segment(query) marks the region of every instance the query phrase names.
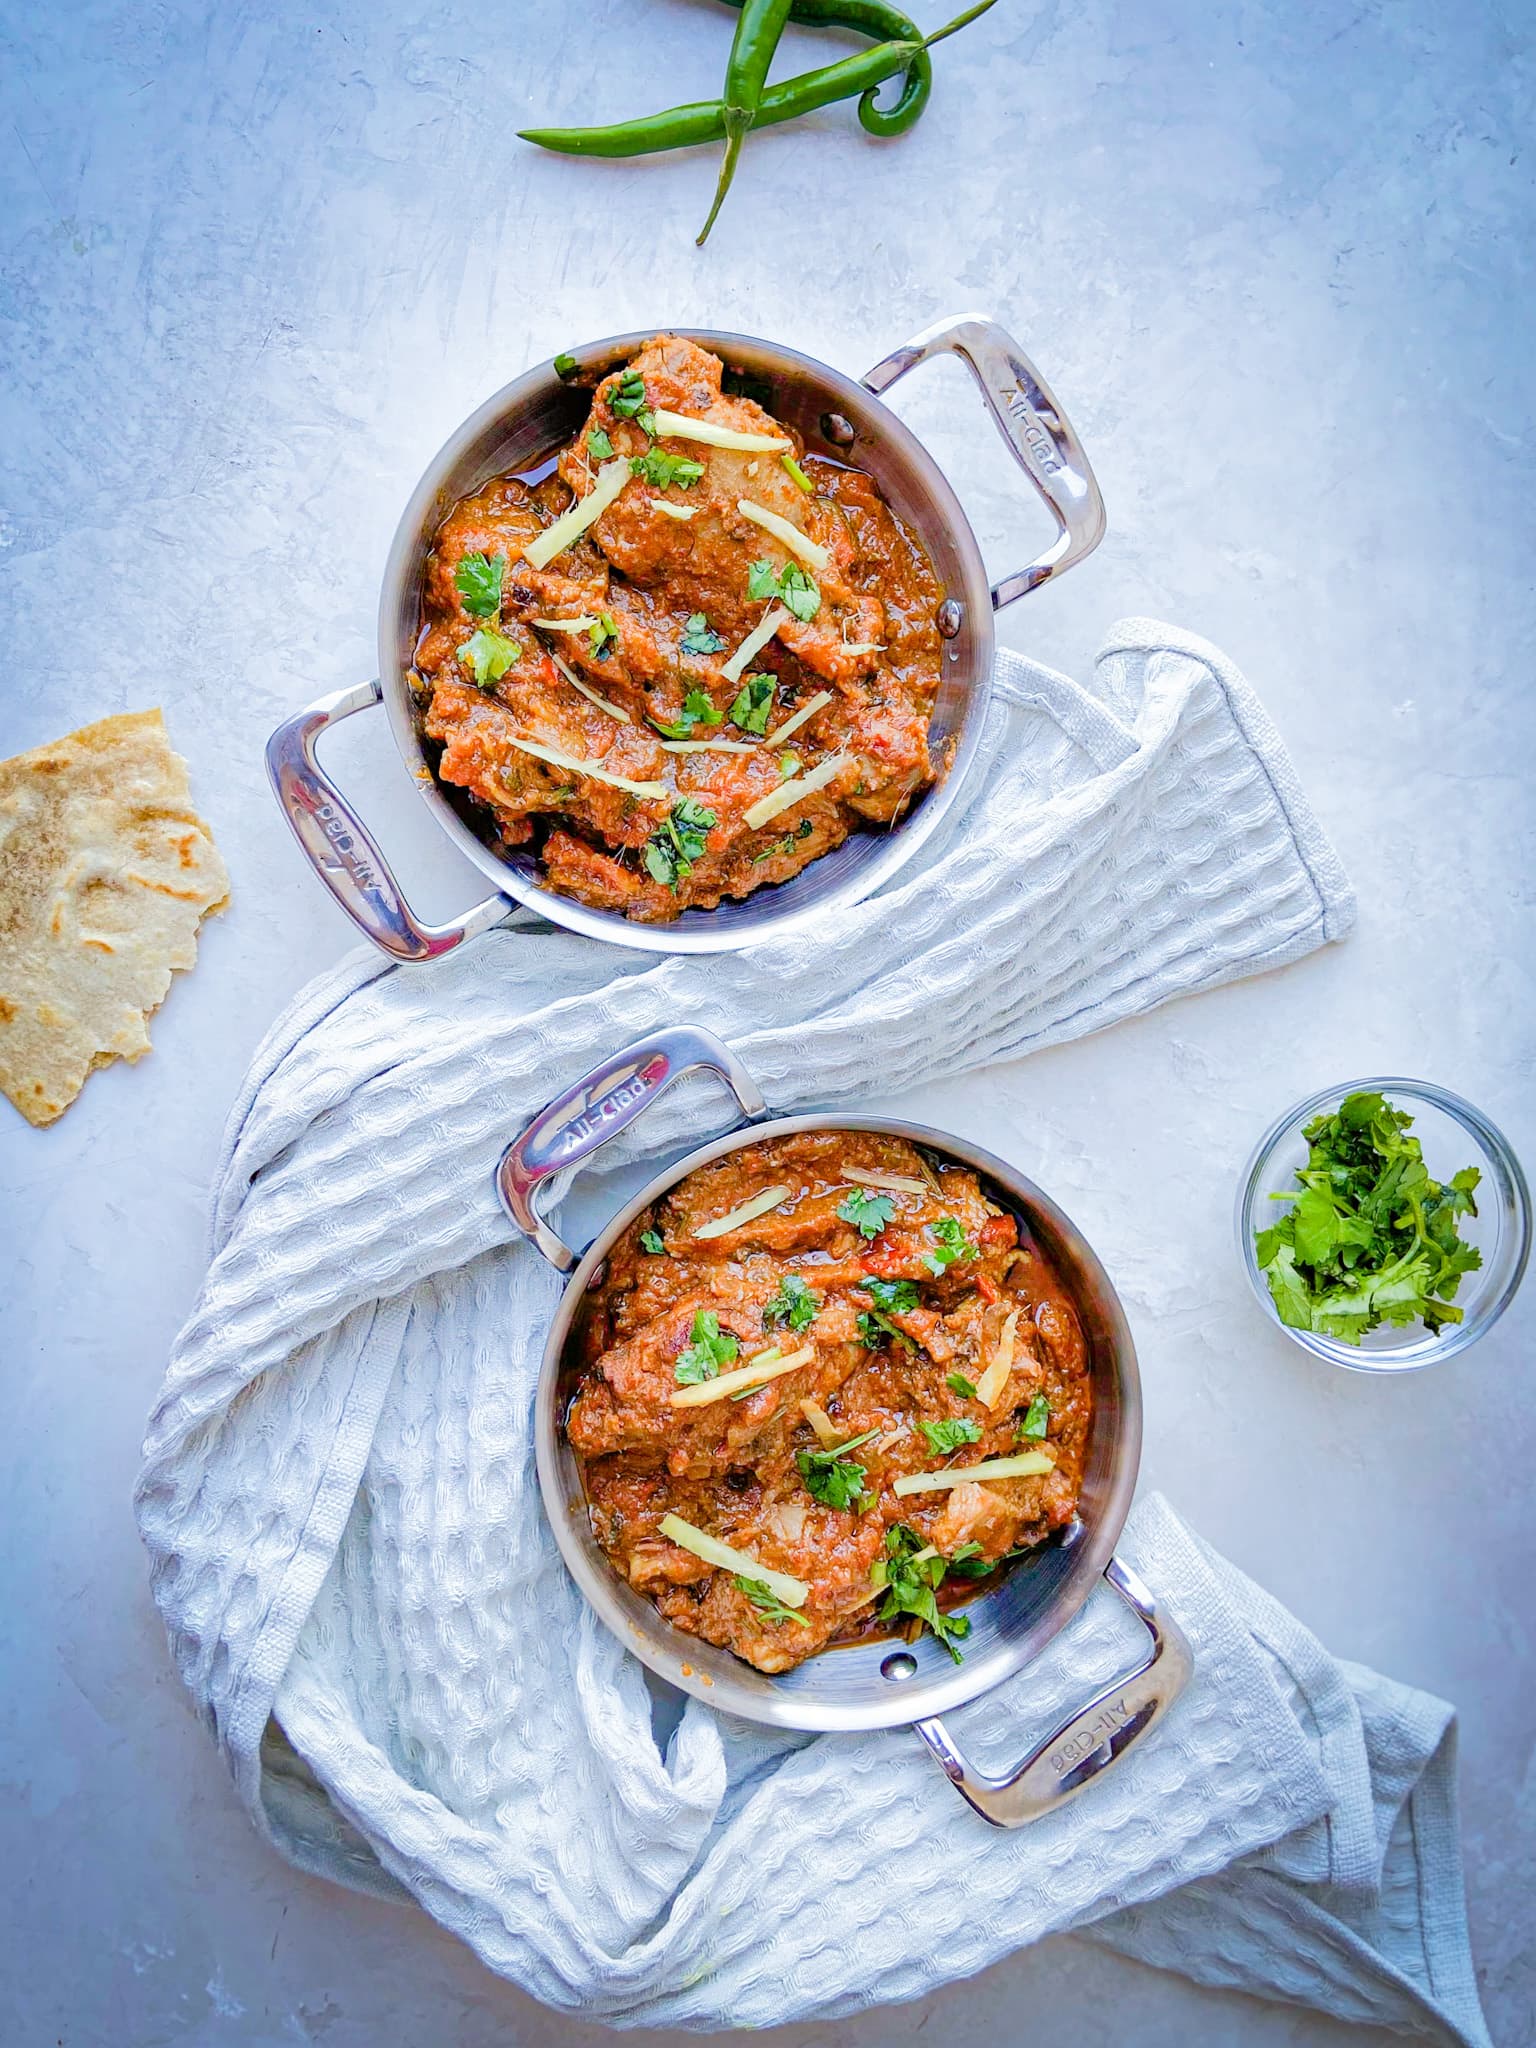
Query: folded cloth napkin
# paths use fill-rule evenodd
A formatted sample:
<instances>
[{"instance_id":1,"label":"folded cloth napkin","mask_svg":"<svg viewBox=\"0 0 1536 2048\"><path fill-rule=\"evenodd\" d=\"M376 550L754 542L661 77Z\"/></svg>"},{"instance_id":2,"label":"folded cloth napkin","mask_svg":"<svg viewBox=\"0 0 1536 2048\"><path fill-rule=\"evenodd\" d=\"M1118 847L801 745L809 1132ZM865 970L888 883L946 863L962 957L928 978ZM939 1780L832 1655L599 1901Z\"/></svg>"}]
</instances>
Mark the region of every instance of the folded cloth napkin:
<instances>
[{"instance_id":1,"label":"folded cloth napkin","mask_svg":"<svg viewBox=\"0 0 1536 2048\"><path fill-rule=\"evenodd\" d=\"M979 761L943 832L877 899L830 916L809 955L799 939L706 959L631 954L516 922L428 969L398 970L358 955L306 991L264 1042L232 1119L218 1175L208 1275L150 1423L136 1508L176 1659L260 1827L304 1868L421 1904L496 1969L550 2004L619 2022L756 2026L914 1997L1049 1931L1076 1928L1193 1975L1481 2043L1460 1899L1448 1710L1328 1658L1292 1620L1201 1547L1156 1498L1139 1507L1122 1549L1193 1639L1197 1677L1158 1734L1069 1806L1014 1834L992 1831L966 1808L908 1731L819 1738L765 1733L691 1702L661 1749L641 1668L594 1619L565 1573L542 1518L531 1452L531 1395L557 1279L509 1230L491 1191L499 1149L555 1090L644 1029L685 1016L723 1034L780 1107L893 1088L1080 1034L1180 993L1291 960L1349 927L1351 895L1260 706L1227 661L1192 637L1136 620L1113 632L1088 689L1006 654ZM1134 1622L1104 1593L1026 1673L955 1719L978 1758L1019 1749L1128 1658ZM595 1178L698 1138L705 1115L693 1083L673 1091L589 1170Z\"/></svg>"}]
</instances>

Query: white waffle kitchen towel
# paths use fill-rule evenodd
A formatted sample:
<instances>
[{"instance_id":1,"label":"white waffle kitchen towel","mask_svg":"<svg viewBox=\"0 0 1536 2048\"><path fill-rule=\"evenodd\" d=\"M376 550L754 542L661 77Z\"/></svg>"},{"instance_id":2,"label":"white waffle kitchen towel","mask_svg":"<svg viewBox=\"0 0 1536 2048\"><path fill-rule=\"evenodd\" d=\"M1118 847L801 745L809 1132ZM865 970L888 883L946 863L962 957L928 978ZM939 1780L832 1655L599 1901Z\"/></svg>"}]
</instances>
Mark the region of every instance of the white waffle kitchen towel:
<instances>
[{"instance_id":1,"label":"white waffle kitchen towel","mask_svg":"<svg viewBox=\"0 0 1536 2048\"><path fill-rule=\"evenodd\" d=\"M1291 960L1349 928L1351 894L1261 707L1228 662L1195 638L1135 620L1114 630L1087 689L1010 655L965 798L921 858L875 900L831 916L810 959L798 940L701 960L626 953L543 928L499 930L430 969L398 970L359 954L307 990L264 1042L230 1124L216 1187L209 1271L150 1422L136 1507L175 1656L259 1826L304 1868L420 1904L500 1972L550 2004L619 2023L754 2027L916 1997L1051 1931L1079 1928L1190 1975L1468 2043L1484 2043L1460 1903L1449 1710L1332 1659L1289 1617L1195 1540L1156 1497L1141 1503L1121 1548L1193 1639L1197 1676L1159 1734L1068 1807L1017 1833L992 1831L963 1804L910 1732L787 1738L731 1722L692 1700L661 1750L641 1669L584 1607L544 1527L531 1453L531 1405L543 1335L560 1282L509 1230L491 1190L499 1150L551 1094L646 1028L688 1017L727 1038L778 1107L847 1099L1070 1038L1179 994ZM953 1719L980 1759L1014 1754L1133 1655L1135 1624L1104 1592L1023 1676ZM589 1172L695 1141L718 1108L686 1083Z\"/></svg>"}]
</instances>

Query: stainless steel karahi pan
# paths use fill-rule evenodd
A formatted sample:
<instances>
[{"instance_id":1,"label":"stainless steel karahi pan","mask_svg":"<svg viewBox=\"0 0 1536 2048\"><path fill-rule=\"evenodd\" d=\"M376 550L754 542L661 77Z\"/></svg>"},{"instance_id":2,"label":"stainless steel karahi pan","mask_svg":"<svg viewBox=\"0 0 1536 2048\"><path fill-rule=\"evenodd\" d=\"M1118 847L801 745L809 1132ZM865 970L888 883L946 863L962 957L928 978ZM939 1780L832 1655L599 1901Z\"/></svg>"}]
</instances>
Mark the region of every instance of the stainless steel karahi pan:
<instances>
[{"instance_id":1,"label":"stainless steel karahi pan","mask_svg":"<svg viewBox=\"0 0 1536 2048\"><path fill-rule=\"evenodd\" d=\"M1137 1576L1113 1555L1135 1489L1142 1407L1134 1349L1120 1304L1097 1257L1067 1216L1033 1183L999 1158L947 1132L893 1119L828 1110L780 1117L770 1113L750 1075L719 1039L684 1025L643 1038L594 1069L550 1103L508 1148L497 1167L497 1187L511 1220L558 1270L570 1276L548 1336L536 1397L536 1451L543 1503L567 1567L600 1618L652 1671L713 1707L774 1727L850 1732L912 1724L968 1803L997 1826L1019 1826L1073 1796L1148 1734L1183 1688L1193 1667L1189 1643ZM972 1624L959 1667L929 1636L910 1644L888 1639L828 1650L781 1676L762 1674L725 1650L675 1630L614 1571L592 1534L577 1464L562 1429L575 1360L566 1355L583 1297L601 1278L609 1249L641 1209L710 1160L771 1137L818 1129L871 1130L907 1138L980 1173L992 1197L1026 1221L1073 1294L1088 1341L1095 1405L1078 1515L1067 1530L965 1608ZM1074 1615L1103 1578L1143 1623L1150 1639L1145 1661L1076 1710L1015 1768L994 1777L972 1767L942 1724L941 1713L981 1696L1025 1666ZM714 1072L733 1091L743 1119L733 1130L673 1159L616 1213L582 1254L570 1249L538 1207L542 1183L585 1159L637 1119L672 1081L699 1068Z\"/></svg>"},{"instance_id":2,"label":"stainless steel karahi pan","mask_svg":"<svg viewBox=\"0 0 1536 2048\"><path fill-rule=\"evenodd\" d=\"M492 851L475 829L472 809L436 783L419 733L411 686L422 577L436 531L453 504L500 473L527 471L574 433L587 412L589 386L637 352L652 330L608 338L576 349L569 382L546 363L500 390L456 431L429 466L404 512L386 563L378 617L379 678L323 698L287 721L269 740L266 759L276 794L301 847L339 905L370 940L399 961L429 961L500 921L516 901L557 924L607 942L667 953L739 949L808 924L826 909L868 895L921 847L956 798L977 746L988 705L994 645L992 614L1091 553L1105 530L1102 498L1077 436L1027 358L1003 330L981 315L962 315L926 330L857 380L793 350L755 337L693 329L679 330L772 389L771 411L801 434L809 449L849 458L872 474L889 503L919 534L943 587L944 672L930 728L933 756L949 761L948 771L889 834L857 833L790 880L711 910L691 909L671 924L647 925L583 905L546 887L532 853ZM1010 451L1055 518L1058 536L1036 560L990 586L971 527L942 471L880 396L921 361L952 352L971 370ZM447 925L427 926L415 917L375 840L318 762L315 745L328 726L382 702L412 783L450 837L496 892Z\"/></svg>"}]
</instances>

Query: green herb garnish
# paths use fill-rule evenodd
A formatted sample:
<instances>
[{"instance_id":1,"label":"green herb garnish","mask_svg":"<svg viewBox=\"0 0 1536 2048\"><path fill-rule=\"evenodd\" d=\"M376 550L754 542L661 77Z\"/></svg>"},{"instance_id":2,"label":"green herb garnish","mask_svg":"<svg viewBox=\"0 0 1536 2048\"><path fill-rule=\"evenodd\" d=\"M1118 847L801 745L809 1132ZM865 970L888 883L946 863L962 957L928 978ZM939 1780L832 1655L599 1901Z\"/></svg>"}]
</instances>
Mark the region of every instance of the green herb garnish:
<instances>
[{"instance_id":1,"label":"green herb garnish","mask_svg":"<svg viewBox=\"0 0 1536 2048\"><path fill-rule=\"evenodd\" d=\"M631 371L610 385L605 395L608 406L617 418L635 418L646 408L647 402L643 378L639 373Z\"/></svg>"},{"instance_id":2,"label":"green herb garnish","mask_svg":"<svg viewBox=\"0 0 1536 2048\"><path fill-rule=\"evenodd\" d=\"M791 852L797 842L810 836L814 828L810 819L804 819L793 833L784 835L753 856L753 864L758 864L776 856L782 856Z\"/></svg>"},{"instance_id":3,"label":"green herb garnish","mask_svg":"<svg viewBox=\"0 0 1536 2048\"><path fill-rule=\"evenodd\" d=\"M482 550L465 554L455 567L454 580L464 608L471 616L482 619L494 617L501 607L503 578L508 559L501 553L489 558Z\"/></svg>"},{"instance_id":4,"label":"green herb garnish","mask_svg":"<svg viewBox=\"0 0 1536 2048\"><path fill-rule=\"evenodd\" d=\"M750 564L747 591L748 599L778 599L801 622L810 622L820 608L821 596L819 586L798 563L791 561L778 572L768 560L758 560Z\"/></svg>"},{"instance_id":5,"label":"green herb garnish","mask_svg":"<svg viewBox=\"0 0 1536 2048\"><path fill-rule=\"evenodd\" d=\"M1433 1180L1424 1164L1419 1139L1407 1136L1414 1119L1373 1090L1347 1096L1333 1114L1319 1115L1305 1127L1308 1161L1298 1172L1299 1192L1275 1197L1294 1204L1276 1223L1256 1233L1256 1255L1283 1323L1355 1344L1376 1327L1422 1321L1431 1333L1462 1320L1462 1310L1451 1304L1463 1274L1479 1269L1482 1255L1458 1236L1458 1218L1477 1214L1474 1196L1481 1175L1475 1167L1458 1171L1447 1185Z\"/></svg>"},{"instance_id":6,"label":"green herb garnish","mask_svg":"<svg viewBox=\"0 0 1536 2048\"><path fill-rule=\"evenodd\" d=\"M776 681L772 675L753 673L745 676L741 689L731 707L730 718L741 730L761 736L765 735L775 699Z\"/></svg>"},{"instance_id":7,"label":"green herb garnish","mask_svg":"<svg viewBox=\"0 0 1536 2048\"><path fill-rule=\"evenodd\" d=\"M715 813L691 797L681 797L675 800L667 817L646 844L643 857L647 871L658 882L675 889L679 880L686 877L705 850L707 834L717 821Z\"/></svg>"},{"instance_id":8,"label":"green herb garnish","mask_svg":"<svg viewBox=\"0 0 1536 2048\"><path fill-rule=\"evenodd\" d=\"M953 1418L934 1422L924 1420L919 1422L919 1428L927 1439L930 1449L937 1455L946 1455L968 1444L979 1441L982 1435L981 1424L965 1418Z\"/></svg>"},{"instance_id":9,"label":"green herb garnish","mask_svg":"<svg viewBox=\"0 0 1536 2048\"><path fill-rule=\"evenodd\" d=\"M786 454L780 457L781 464L790 477L805 494L810 495L814 493L814 483L792 454Z\"/></svg>"},{"instance_id":10,"label":"green herb garnish","mask_svg":"<svg viewBox=\"0 0 1536 2048\"><path fill-rule=\"evenodd\" d=\"M500 679L520 657L521 647L490 628L481 627L458 649L458 659L471 668L476 685L483 688Z\"/></svg>"},{"instance_id":11,"label":"green herb garnish","mask_svg":"<svg viewBox=\"0 0 1536 2048\"><path fill-rule=\"evenodd\" d=\"M789 1621L805 1628L810 1626L806 1618L777 1598L765 1582L733 1574L732 1584L767 1618L777 1623Z\"/></svg>"},{"instance_id":12,"label":"green herb garnish","mask_svg":"<svg viewBox=\"0 0 1536 2048\"><path fill-rule=\"evenodd\" d=\"M855 1324L861 1341L871 1350L880 1350L889 1338L911 1350L917 1349L911 1339L898 1329L882 1311L874 1310L859 1312Z\"/></svg>"},{"instance_id":13,"label":"green herb garnish","mask_svg":"<svg viewBox=\"0 0 1536 2048\"><path fill-rule=\"evenodd\" d=\"M920 1299L916 1284L908 1279L888 1280L869 1278L858 1283L872 1298L879 1307L893 1313L905 1313L917 1309Z\"/></svg>"},{"instance_id":14,"label":"green herb garnish","mask_svg":"<svg viewBox=\"0 0 1536 2048\"><path fill-rule=\"evenodd\" d=\"M630 472L659 488L675 486L688 488L704 475L704 464L653 448L644 455L630 457Z\"/></svg>"},{"instance_id":15,"label":"green herb garnish","mask_svg":"<svg viewBox=\"0 0 1536 2048\"><path fill-rule=\"evenodd\" d=\"M925 1227L934 1248L923 1253L923 1262L935 1276L940 1276L956 1261L963 1258L974 1259L980 1256L979 1248L965 1237L963 1229L958 1220L951 1216L946 1216Z\"/></svg>"},{"instance_id":16,"label":"green herb garnish","mask_svg":"<svg viewBox=\"0 0 1536 2048\"><path fill-rule=\"evenodd\" d=\"M969 1618L963 1615L949 1616L938 1607L936 1593L948 1570L947 1561L926 1544L918 1533L905 1524L896 1524L886 1532L884 1557L876 1560L871 1573L874 1584L885 1592L877 1613L879 1620L890 1622L907 1613L922 1621L950 1653L955 1662L963 1661L955 1644L969 1634Z\"/></svg>"},{"instance_id":17,"label":"green herb garnish","mask_svg":"<svg viewBox=\"0 0 1536 2048\"><path fill-rule=\"evenodd\" d=\"M962 1374L957 1372L947 1375L946 1384L950 1390L963 1399L971 1400L976 1398L976 1386Z\"/></svg>"},{"instance_id":18,"label":"green herb garnish","mask_svg":"<svg viewBox=\"0 0 1536 2048\"><path fill-rule=\"evenodd\" d=\"M665 1255L665 1244L661 1234L654 1229L647 1229L640 1234L639 1243L644 1252L651 1255Z\"/></svg>"},{"instance_id":19,"label":"green herb garnish","mask_svg":"<svg viewBox=\"0 0 1536 2048\"><path fill-rule=\"evenodd\" d=\"M895 1213L895 1204L890 1196L883 1194L872 1194L859 1187L853 1187L838 1205L835 1213L838 1218L854 1226L866 1240L873 1240L888 1225Z\"/></svg>"},{"instance_id":20,"label":"green herb garnish","mask_svg":"<svg viewBox=\"0 0 1536 2048\"><path fill-rule=\"evenodd\" d=\"M787 1326L791 1331L800 1332L814 1321L821 1307L821 1297L803 1281L793 1275L787 1275L781 1280L777 1293L763 1306L762 1317L764 1328Z\"/></svg>"},{"instance_id":21,"label":"green herb garnish","mask_svg":"<svg viewBox=\"0 0 1536 2048\"><path fill-rule=\"evenodd\" d=\"M553 359L553 366L557 374L563 379L570 377L578 367L576 359L568 353L562 352Z\"/></svg>"},{"instance_id":22,"label":"green herb garnish","mask_svg":"<svg viewBox=\"0 0 1536 2048\"><path fill-rule=\"evenodd\" d=\"M682 740L691 736L697 723L715 727L722 723L723 716L705 691L693 688L685 697L678 721L669 724L648 716L648 722L667 738Z\"/></svg>"},{"instance_id":23,"label":"green herb garnish","mask_svg":"<svg viewBox=\"0 0 1536 2048\"><path fill-rule=\"evenodd\" d=\"M739 1346L735 1337L721 1331L717 1315L712 1311L700 1311L694 1317L690 1332L691 1342L675 1359L674 1376L678 1384L696 1384L717 1377L721 1366L733 1362L738 1356Z\"/></svg>"},{"instance_id":24,"label":"green herb garnish","mask_svg":"<svg viewBox=\"0 0 1536 2048\"><path fill-rule=\"evenodd\" d=\"M605 612L597 615L588 633L589 646L594 657L598 659L608 659L619 638L618 629L612 615Z\"/></svg>"},{"instance_id":25,"label":"green herb garnish","mask_svg":"<svg viewBox=\"0 0 1536 2048\"><path fill-rule=\"evenodd\" d=\"M796 1464L807 1489L819 1504L839 1509L859 1506L868 1496L867 1471L847 1454L869 1441L880 1432L872 1429L831 1450L801 1450L796 1452Z\"/></svg>"},{"instance_id":26,"label":"green herb garnish","mask_svg":"<svg viewBox=\"0 0 1536 2048\"><path fill-rule=\"evenodd\" d=\"M1036 1394L1030 1402L1023 1419L1015 1433L1017 1440L1041 1441L1048 1435L1050 1416L1050 1405L1044 1394Z\"/></svg>"},{"instance_id":27,"label":"green herb garnish","mask_svg":"<svg viewBox=\"0 0 1536 2048\"><path fill-rule=\"evenodd\" d=\"M588 435L587 444L588 453L596 460L609 460L614 454L613 444L610 437L604 429L596 428Z\"/></svg>"},{"instance_id":28,"label":"green herb garnish","mask_svg":"<svg viewBox=\"0 0 1536 2048\"><path fill-rule=\"evenodd\" d=\"M692 655L705 655L722 651L726 643L723 637L711 629L704 612L697 612L688 616L679 644L681 653Z\"/></svg>"}]
</instances>

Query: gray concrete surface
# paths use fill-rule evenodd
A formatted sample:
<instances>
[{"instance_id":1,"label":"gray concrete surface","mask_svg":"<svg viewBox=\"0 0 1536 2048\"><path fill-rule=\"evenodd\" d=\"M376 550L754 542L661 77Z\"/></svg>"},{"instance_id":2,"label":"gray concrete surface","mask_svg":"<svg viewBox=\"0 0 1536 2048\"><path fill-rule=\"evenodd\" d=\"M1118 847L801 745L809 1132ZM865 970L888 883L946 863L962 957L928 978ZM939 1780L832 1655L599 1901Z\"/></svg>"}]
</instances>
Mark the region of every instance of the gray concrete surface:
<instances>
[{"instance_id":1,"label":"gray concrete surface","mask_svg":"<svg viewBox=\"0 0 1536 2048\"><path fill-rule=\"evenodd\" d=\"M38 1134L2 1118L5 1587L0 1682L0 2035L18 2048L446 2048L600 2041L492 1979L431 1923L300 1878L255 1839L169 1668L128 1511L140 1426L198 1275L206 1178L223 1113L265 1022L349 937L287 842L258 767L266 731L306 697L371 674L376 579L401 504L435 445L488 391L573 338L674 321L767 332L857 371L943 311L990 308L1033 349L1084 433L1110 504L1111 536L1090 565L1006 616L1004 640L1078 669L1114 615L1151 611L1223 643L1261 689L1361 893L1359 933L1323 956L990 1075L934 1086L911 1109L1006 1149L1078 1213L1124 1289L1143 1354L1150 1424L1144 1476L1333 1646L1458 1702L1473 1943L1496 2040L1536 2039L1531 1292L1489 1342L1436 1375L1378 1383L1315 1365L1268 1328L1247 1296L1230 1241L1232 1177L1262 1122L1305 1089L1381 1067L1437 1077L1480 1101L1536 1156L1532 1015L1531 43L1525 7L1010 0L939 52L929 117L900 143L869 142L844 108L755 140L712 244L692 247L714 172L704 156L608 168L539 157L512 139L530 117L614 115L715 90L729 18L704 0L526 6L5 0L0 10L3 751L38 743L104 712L161 702L232 867L236 899L157 1021L151 1059L98 1075L60 1127ZM1081 2048L1334 2047L1345 2031L1325 2018L1221 1997L1058 1940L916 2007L772 2035L785 2048L1069 2038ZM1013 567L1037 532L957 370L905 386L900 406L952 470L993 564ZM333 755L430 912L479 893L402 781L384 731L352 728Z\"/></svg>"}]
</instances>

